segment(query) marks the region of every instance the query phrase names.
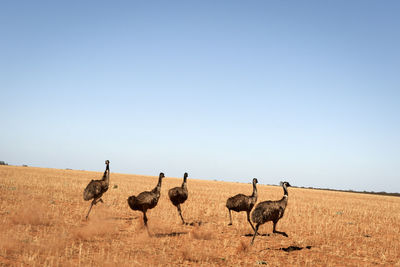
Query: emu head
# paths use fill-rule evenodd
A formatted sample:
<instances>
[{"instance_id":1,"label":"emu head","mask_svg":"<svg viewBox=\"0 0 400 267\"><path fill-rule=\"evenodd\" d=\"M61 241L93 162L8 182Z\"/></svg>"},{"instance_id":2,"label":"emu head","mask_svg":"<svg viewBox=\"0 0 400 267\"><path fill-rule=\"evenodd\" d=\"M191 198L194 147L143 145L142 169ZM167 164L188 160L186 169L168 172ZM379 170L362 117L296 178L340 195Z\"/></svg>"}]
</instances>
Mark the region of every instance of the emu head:
<instances>
[{"instance_id":1,"label":"emu head","mask_svg":"<svg viewBox=\"0 0 400 267\"><path fill-rule=\"evenodd\" d=\"M290 183L286 181L282 182L281 180L280 185L281 186L291 187Z\"/></svg>"},{"instance_id":2,"label":"emu head","mask_svg":"<svg viewBox=\"0 0 400 267\"><path fill-rule=\"evenodd\" d=\"M257 184L258 182L257 178L253 178L253 184Z\"/></svg>"},{"instance_id":3,"label":"emu head","mask_svg":"<svg viewBox=\"0 0 400 267\"><path fill-rule=\"evenodd\" d=\"M184 178L185 180L188 176L188 173L185 172L184 174Z\"/></svg>"},{"instance_id":4,"label":"emu head","mask_svg":"<svg viewBox=\"0 0 400 267\"><path fill-rule=\"evenodd\" d=\"M106 160L105 163L107 165L111 162L108 160Z\"/></svg>"},{"instance_id":5,"label":"emu head","mask_svg":"<svg viewBox=\"0 0 400 267\"><path fill-rule=\"evenodd\" d=\"M164 173L161 172L159 175L159 178L164 178L165 177Z\"/></svg>"}]
</instances>

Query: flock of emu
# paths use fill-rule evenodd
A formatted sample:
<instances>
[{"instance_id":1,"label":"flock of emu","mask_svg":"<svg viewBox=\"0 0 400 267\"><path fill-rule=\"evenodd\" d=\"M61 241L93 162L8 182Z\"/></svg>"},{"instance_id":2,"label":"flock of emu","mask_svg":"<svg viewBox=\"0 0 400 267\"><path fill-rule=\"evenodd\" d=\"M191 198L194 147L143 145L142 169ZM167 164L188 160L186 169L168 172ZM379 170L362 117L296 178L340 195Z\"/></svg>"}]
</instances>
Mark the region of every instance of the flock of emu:
<instances>
[{"instance_id":1,"label":"flock of emu","mask_svg":"<svg viewBox=\"0 0 400 267\"><path fill-rule=\"evenodd\" d=\"M253 186L253 193L249 197L241 193L227 199L226 206L229 212L230 222L228 225L232 225L232 220L231 211L239 212L246 211L248 221L254 231L254 233L251 244L254 242L259 226L269 221L273 221L273 233L277 233L287 237L288 235L284 232L276 231L276 225L279 220L284 214L288 199L288 194L287 187L292 186L287 182L281 182L284 192L282 199L277 201L265 201L258 203L251 215L250 221L250 213L257 201L257 190L256 185L258 181L255 177L252 182ZM145 191L136 196L130 196L127 201L130 209L140 211L143 213L143 220L146 227L148 220L146 214L147 210L153 208L157 205L160 195L161 186L164 173L160 173L157 185L152 191ZM93 180L88 184L83 193L84 201L92 200L86 219L88 219L91 208L99 202L104 202L101 198L104 193L108 191L110 174L109 165L109 160L105 160L106 169L101 180ZM168 195L173 205L176 206L183 224L185 224L180 205L184 203L188 198L187 181L188 174L185 173L181 187L176 187L169 190ZM256 224L255 228L251 221Z\"/></svg>"}]
</instances>

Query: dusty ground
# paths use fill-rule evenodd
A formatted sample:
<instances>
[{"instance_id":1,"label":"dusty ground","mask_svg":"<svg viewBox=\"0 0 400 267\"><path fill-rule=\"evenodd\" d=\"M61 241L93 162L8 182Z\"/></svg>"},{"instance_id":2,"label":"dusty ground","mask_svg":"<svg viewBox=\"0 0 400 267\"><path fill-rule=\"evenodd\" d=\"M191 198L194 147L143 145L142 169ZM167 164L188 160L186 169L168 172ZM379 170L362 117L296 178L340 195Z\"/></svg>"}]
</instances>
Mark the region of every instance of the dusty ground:
<instances>
[{"instance_id":1,"label":"dusty ground","mask_svg":"<svg viewBox=\"0 0 400 267\"><path fill-rule=\"evenodd\" d=\"M233 213L233 226L227 226L229 219L225 203L228 197L238 193L251 194L252 186L248 184L196 180L188 178L189 199L182 207L183 215L187 221L194 222L194 226L182 225L176 209L167 198L167 189L181 185L181 179L167 177L163 182L160 201L157 207L148 212L150 237L143 226L141 213L130 210L126 201L128 196L152 189L157 183L157 176L137 176L111 173L110 189L103 197L104 202L94 207L88 222L84 219L90 203L83 200L82 195L83 190L91 179L100 179L104 166L99 166L100 172L48 169L27 167L0 166L0 265L25 266L85 266L96 265L105 266L204 265L245 266L258 265L281 266L321 266L400 265L400 198L383 196L289 188L289 202L285 215L278 224L278 230L285 231L289 237L271 234L272 222L259 227L261 233L270 235L258 236L253 246L249 246L252 230L247 222L245 213ZM263 185L258 185L259 201L282 198L282 188ZM294 247L303 249L289 252L283 250ZM271 183L271 181L263 181L263 177L257 177L260 183Z\"/></svg>"}]
</instances>

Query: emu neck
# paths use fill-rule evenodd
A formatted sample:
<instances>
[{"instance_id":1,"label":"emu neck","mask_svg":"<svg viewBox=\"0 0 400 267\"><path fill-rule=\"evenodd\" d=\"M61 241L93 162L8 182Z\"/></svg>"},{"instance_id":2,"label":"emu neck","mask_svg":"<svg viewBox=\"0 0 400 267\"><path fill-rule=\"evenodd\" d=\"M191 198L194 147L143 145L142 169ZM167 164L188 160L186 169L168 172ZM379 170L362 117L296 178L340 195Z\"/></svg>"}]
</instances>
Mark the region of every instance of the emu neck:
<instances>
[{"instance_id":1,"label":"emu neck","mask_svg":"<svg viewBox=\"0 0 400 267\"><path fill-rule=\"evenodd\" d=\"M257 199L257 195L258 197L257 192L256 183L253 183L253 192L251 197L255 198L256 199Z\"/></svg>"},{"instance_id":2,"label":"emu neck","mask_svg":"<svg viewBox=\"0 0 400 267\"><path fill-rule=\"evenodd\" d=\"M185 178L184 177L183 182L181 186L184 190L185 189L187 188L187 178Z\"/></svg>"},{"instance_id":3,"label":"emu neck","mask_svg":"<svg viewBox=\"0 0 400 267\"><path fill-rule=\"evenodd\" d=\"M283 185L284 194L281 200L280 201L284 203L282 204L286 207L288 199L288 192L286 186L287 185Z\"/></svg>"},{"instance_id":4,"label":"emu neck","mask_svg":"<svg viewBox=\"0 0 400 267\"><path fill-rule=\"evenodd\" d=\"M106 182L108 185L109 183L109 171L110 173L109 168L109 164L107 164L106 169L103 176L102 180Z\"/></svg>"},{"instance_id":5,"label":"emu neck","mask_svg":"<svg viewBox=\"0 0 400 267\"><path fill-rule=\"evenodd\" d=\"M286 185L284 183L283 188L284 192L284 196L288 197L288 193Z\"/></svg>"},{"instance_id":6,"label":"emu neck","mask_svg":"<svg viewBox=\"0 0 400 267\"><path fill-rule=\"evenodd\" d=\"M157 186L153 189L154 192L158 192L159 193L161 189L162 179L160 176L159 178Z\"/></svg>"}]
</instances>

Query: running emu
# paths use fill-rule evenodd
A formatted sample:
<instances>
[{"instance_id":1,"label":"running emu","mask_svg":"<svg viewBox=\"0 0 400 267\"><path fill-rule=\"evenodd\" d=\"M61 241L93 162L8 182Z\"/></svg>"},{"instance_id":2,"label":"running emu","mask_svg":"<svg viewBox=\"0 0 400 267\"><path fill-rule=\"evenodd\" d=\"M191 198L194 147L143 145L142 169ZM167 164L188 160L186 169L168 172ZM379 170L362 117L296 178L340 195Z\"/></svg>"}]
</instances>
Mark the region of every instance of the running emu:
<instances>
[{"instance_id":1,"label":"running emu","mask_svg":"<svg viewBox=\"0 0 400 267\"><path fill-rule=\"evenodd\" d=\"M169 197L173 205L177 207L177 209L182 221L182 224L185 224L185 222L181 212L181 209L180 204L183 204L187 199L188 198L187 181L188 174L186 173L184 173L183 182L181 186L182 187L179 187L171 188L168 192Z\"/></svg>"},{"instance_id":2,"label":"running emu","mask_svg":"<svg viewBox=\"0 0 400 267\"><path fill-rule=\"evenodd\" d=\"M136 196L130 196L127 200L129 205L132 210L136 210L144 212L143 213L143 218L145 226L147 227L147 222L148 220L146 214L147 210L150 209L154 208L157 204L160 196L160 192L162 180L165 176L164 177L164 173L160 173L158 183L156 187L151 191L145 191Z\"/></svg>"},{"instance_id":3,"label":"running emu","mask_svg":"<svg viewBox=\"0 0 400 267\"><path fill-rule=\"evenodd\" d=\"M288 199L288 194L287 187L292 186L287 182L281 182L282 188L283 186L284 194L281 200L275 201L268 201L260 202L256 207L252 213L252 220L256 225L254 234L251 243L252 245L258 230L259 226L269 221L273 221L273 233L281 234L287 237L289 236L284 232L280 232L276 230L276 225L279 220L284 214L285 209L287 205Z\"/></svg>"},{"instance_id":4,"label":"running emu","mask_svg":"<svg viewBox=\"0 0 400 267\"><path fill-rule=\"evenodd\" d=\"M247 215L247 219L253 230L255 231L255 229L253 225L250 220L250 212L254 206L257 200L257 190L256 185L259 181L255 178L253 178L253 192L251 196L247 196L243 194L238 194L234 196L227 199L226 206L228 208L229 212L230 222L228 225L232 225L232 221L231 210L238 212L242 211L246 211Z\"/></svg>"},{"instance_id":5,"label":"running emu","mask_svg":"<svg viewBox=\"0 0 400 267\"><path fill-rule=\"evenodd\" d=\"M95 205L99 202L100 202L104 203L102 199L101 198L104 193L108 190L109 184L109 178L110 174L109 167L109 160L104 161L106 165L106 169L101 180L93 180L88 184L83 193L83 199L86 201L93 199L90 206L89 210L86 216L86 220L87 220L93 205Z\"/></svg>"}]
</instances>

